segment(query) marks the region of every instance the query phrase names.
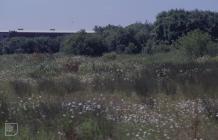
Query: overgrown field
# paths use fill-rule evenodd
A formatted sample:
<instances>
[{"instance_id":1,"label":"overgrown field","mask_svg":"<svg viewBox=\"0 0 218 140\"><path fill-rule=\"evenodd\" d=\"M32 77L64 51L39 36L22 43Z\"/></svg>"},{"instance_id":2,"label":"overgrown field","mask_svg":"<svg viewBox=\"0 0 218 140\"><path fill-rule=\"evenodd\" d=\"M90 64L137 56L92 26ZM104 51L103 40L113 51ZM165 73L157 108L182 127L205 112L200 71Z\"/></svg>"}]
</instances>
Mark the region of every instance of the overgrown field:
<instances>
[{"instance_id":1,"label":"overgrown field","mask_svg":"<svg viewBox=\"0 0 218 140\"><path fill-rule=\"evenodd\" d=\"M98 58L57 54L49 55L43 54L21 55L4 55L0 56L0 139L3 140L88 140L191 140L218 140L218 85L218 57L204 57L190 61L188 57L176 52L162 54L156 54L152 56L132 55L118 55L111 53ZM4 137L4 122L19 122L19 134L15 137Z\"/></svg>"}]
</instances>

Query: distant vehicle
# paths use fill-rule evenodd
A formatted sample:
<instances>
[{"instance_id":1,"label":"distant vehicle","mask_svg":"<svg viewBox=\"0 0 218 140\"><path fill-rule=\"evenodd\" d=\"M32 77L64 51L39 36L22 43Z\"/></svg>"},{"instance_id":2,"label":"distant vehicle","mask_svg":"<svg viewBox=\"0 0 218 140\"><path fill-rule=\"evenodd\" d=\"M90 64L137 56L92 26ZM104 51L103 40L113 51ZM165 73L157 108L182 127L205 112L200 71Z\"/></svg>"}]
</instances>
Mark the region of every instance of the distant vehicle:
<instances>
[{"instance_id":1,"label":"distant vehicle","mask_svg":"<svg viewBox=\"0 0 218 140\"><path fill-rule=\"evenodd\" d=\"M55 29L53 28L51 29L49 30L51 31L55 31Z\"/></svg>"},{"instance_id":2,"label":"distant vehicle","mask_svg":"<svg viewBox=\"0 0 218 140\"><path fill-rule=\"evenodd\" d=\"M18 28L19 31L23 31L25 29L21 28Z\"/></svg>"}]
</instances>

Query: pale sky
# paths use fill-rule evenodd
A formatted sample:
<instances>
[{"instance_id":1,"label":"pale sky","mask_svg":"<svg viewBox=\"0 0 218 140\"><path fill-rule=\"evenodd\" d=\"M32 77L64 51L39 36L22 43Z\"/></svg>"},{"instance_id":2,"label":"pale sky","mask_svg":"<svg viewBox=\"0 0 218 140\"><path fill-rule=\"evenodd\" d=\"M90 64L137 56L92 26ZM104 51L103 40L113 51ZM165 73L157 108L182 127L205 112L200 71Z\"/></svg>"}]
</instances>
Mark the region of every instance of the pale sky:
<instances>
[{"instance_id":1,"label":"pale sky","mask_svg":"<svg viewBox=\"0 0 218 140\"><path fill-rule=\"evenodd\" d=\"M58 31L77 31L81 29L85 29L88 31L92 30L95 25L99 25L103 26L108 24L119 25L125 26L126 25L137 22L143 22L147 21L152 22L154 21L157 14L162 11L172 9L178 8L182 8L187 10L191 10L198 9L203 10L218 11L218 0L0 0L0 30L15 30L18 28L24 28L24 30L41 30L43 31L51 29L49 28L54 28Z\"/></svg>"}]
</instances>

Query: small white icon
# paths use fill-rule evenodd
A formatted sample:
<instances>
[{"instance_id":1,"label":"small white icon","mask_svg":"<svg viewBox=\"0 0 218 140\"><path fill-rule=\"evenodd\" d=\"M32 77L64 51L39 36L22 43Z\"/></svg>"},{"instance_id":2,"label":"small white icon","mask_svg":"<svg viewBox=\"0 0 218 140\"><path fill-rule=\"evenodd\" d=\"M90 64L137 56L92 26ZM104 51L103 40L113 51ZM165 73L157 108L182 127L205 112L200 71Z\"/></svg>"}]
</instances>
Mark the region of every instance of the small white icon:
<instances>
[{"instance_id":1,"label":"small white icon","mask_svg":"<svg viewBox=\"0 0 218 140\"><path fill-rule=\"evenodd\" d=\"M8 137L16 136L18 133L18 123L5 123L5 136L10 136Z\"/></svg>"}]
</instances>

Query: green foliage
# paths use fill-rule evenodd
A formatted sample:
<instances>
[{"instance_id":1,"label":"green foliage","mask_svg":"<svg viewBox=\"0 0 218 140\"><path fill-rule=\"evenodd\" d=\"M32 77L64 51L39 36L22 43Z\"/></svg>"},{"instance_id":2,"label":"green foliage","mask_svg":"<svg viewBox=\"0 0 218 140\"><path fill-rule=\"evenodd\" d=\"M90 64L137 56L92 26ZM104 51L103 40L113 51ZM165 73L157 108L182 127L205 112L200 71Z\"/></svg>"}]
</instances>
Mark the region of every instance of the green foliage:
<instances>
[{"instance_id":1,"label":"green foliage","mask_svg":"<svg viewBox=\"0 0 218 140\"><path fill-rule=\"evenodd\" d=\"M63 77L65 78L54 79L50 79L42 78L37 80L37 84L39 86L37 87L40 92L47 93L52 93L53 95L57 94L56 95L70 94L74 93L78 91L82 91L84 84L83 86L81 82L78 78L72 77Z\"/></svg>"},{"instance_id":2,"label":"green foliage","mask_svg":"<svg viewBox=\"0 0 218 140\"><path fill-rule=\"evenodd\" d=\"M212 61L218 62L218 56L214 56L216 57L212 57L208 60L211 61L214 62Z\"/></svg>"},{"instance_id":3,"label":"green foliage","mask_svg":"<svg viewBox=\"0 0 218 140\"><path fill-rule=\"evenodd\" d=\"M114 52L110 53L107 53L102 56L104 60L116 60L117 56L118 55Z\"/></svg>"},{"instance_id":4,"label":"green foliage","mask_svg":"<svg viewBox=\"0 0 218 140\"><path fill-rule=\"evenodd\" d=\"M94 28L95 32L103 37L105 47L106 47L108 52L127 53L137 53L141 52L142 48L146 43L150 36L150 32L152 28L152 25L148 23L135 23L125 27L109 25L104 27L99 27L97 26Z\"/></svg>"},{"instance_id":5,"label":"green foliage","mask_svg":"<svg viewBox=\"0 0 218 140\"><path fill-rule=\"evenodd\" d=\"M96 118L92 118L94 117L89 116L89 118L85 118L77 128L78 138L80 140L100 140L108 138L110 134L110 132L112 128L112 124L108 123L110 122L105 119L100 118L102 117Z\"/></svg>"},{"instance_id":6,"label":"green foliage","mask_svg":"<svg viewBox=\"0 0 218 140\"><path fill-rule=\"evenodd\" d=\"M138 50L137 46L133 43L129 43L128 47L125 48L125 53L129 54L133 54L138 52Z\"/></svg>"},{"instance_id":7,"label":"green foliage","mask_svg":"<svg viewBox=\"0 0 218 140\"><path fill-rule=\"evenodd\" d=\"M35 53L54 53L59 51L60 43L59 43L60 41L59 40L46 37L29 38L23 37L14 37L3 41L1 47L0 46L1 51L0 52L4 54L24 53L28 54Z\"/></svg>"},{"instance_id":8,"label":"green foliage","mask_svg":"<svg viewBox=\"0 0 218 140\"><path fill-rule=\"evenodd\" d=\"M185 49L186 53L191 57L194 58L201 57L205 55L216 55L217 53L218 48L217 44L214 43L216 42L212 42L211 36L207 33L203 32L199 30L195 30L195 31L190 32L185 36L179 39L178 42L177 47L180 49Z\"/></svg>"},{"instance_id":9,"label":"green foliage","mask_svg":"<svg viewBox=\"0 0 218 140\"><path fill-rule=\"evenodd\" d=\"M13 137L7 137L7 139L4 135L4 128L0 129L0 139L3 140L30 140L34 138L34 140L59 140L59 138L57 134L55 132L51 132L44 128L40 128L38 132L35 132L33 133L28 126L24 126L19 128L19 134L17 136Z\"/></svg>"},{"instance_id":10,"label":"green foliage","mask_svg":"<svg viewBox=\"0 0 218 140\"><path fill-rule=\"evenodd\" d=\"M145 54L166 53L175 49L173 46L177 42L179 38L186 36L188 33L196 30L200 30L208 35L209 40L216 40L218 37L218 13L216 12L193 10L195 11L188 11L175 9L166 12L162 12L158 15L153 25L147 22L143 23L136 22L136 23L123 27L123 26L108 25L103 27L97 26L94 27L94 33L86 33L85 30L72 34L68 36L54 38L46 37L27 38L25 37L12 37L17 35L13 32L10 32L8 38L0 41L0 54L29 53L27 54L36 53L50 53L63 52L69 54L91 56L101 56L105 53L115 52L118 54L137 54L141 53ZM210 55L215 56L217 53L217 42L209 41L207 45L207 50L205 50L205 47L190 47L190 55L197 55L195 57L199 57L203 55L208 53ZM192 42L197 46L197 39L195 44L192 40ZM203 45L199 41L198 44ZM206 36L202 38L206 39ZM195 54L192 54L194 50Z\"/></svg>"},{"instance_id":11,"label":"green foliage","mask_svg":"<svg viewBox=\"0 0 218 140\"><path fill-rule=\"evenodd\" d=\"M207 47L208 54L211 56L216 56L218 53L218 43L216 42L208 42Z\"/></svg>"},{"instance_id":12,"label":"green foliage","mask_svg":"<svg viewBox=\"0 0 218 140\"><path fill-rule=\"evenodd\" d=\"M196 29L199 29L206 32L212 36L212 37L217 38L218 36L217 29L218 31L218 13L214 12L206 11L198 11L200 10L190 11L181 10L175 9L177 10L171 10L167 12L162 12L158 15L156 20L154 24L154 28L153 32L155 33L155 38L159 41L166 41L167 43L171 43L187 33Z\"/></svg>"},{"instance_id":13,"label":"green foliage","mask_svg":"<svg viewBox=\"0 0 218 140\"><path fill-rule=\"evenodd\" d=\"M217 96L218 86L217 57L208 57L204 64L197 61L190 62L179 49L165 53L159 53L151 55L127 55L110 54L109 58L97 58L77 56L67 56L62 54L54 55L23 55L21 54L0 56L0 108L1 112L0 119L0 139L4 139L4 122L18 122L20 127L19 134L15 139L30 139L34 137L37 140L51 139L76 140L105 140L109 139L118 140L130 140L139 138L144 139L165 139L166 134L172 139L177 139L182 132L181 138L189 139L192 136L186 136L187 133L192 133L193 127L188 124L192 124L194 115L193 108L195 101L199 101L199 112L200 116L199 133L204 138L217 138ZM79 63L79 70L66 71L65 64L73 62ZM201 100L202 96L206 101ZM116 60L112 56L116 55ZM30 75L35 72L35 76Z\"/></svg>"},{"instance_id":14,"label":"green foliage","mask_svg":"<svg viewBox=\"0 0 218 140\"><path fill-rule=\"evenodd\" d=\"M19 134L16 139L20 140L33 138L37 140L51 139L76 140L108 140L159 139L193 139L192 135L194 126L193 119L199 121L198 134L201 139L217 139L217 122L218 102L217 98L218 66L218 45L216 41L217 35L217 13L198 11L187 12L183 10L173 10L168 12L164 12L159 15L154 25L137 23L125 27L109 25L104 27L95 27L95 33L88 33L84 31L65 37L63 43L61 38L25 38L21 37L9 38L0 42L0 54L25 53L54 53L59 51L59 44L62 42L62 51L69 55L58 54L52 55L44 54L24 55L20 54L0 56L0 139L6 139L3 135L4 122L18 122L20 127ZM103 55L102 58L94 57L72 56L77 55L99 56ZM196 114L194 106L199 104ZM136 54L142 52L144 54L132 55L128 54Z\"/></svg>"},{"instance_id":15,"label":"green foliage","mask_svg":"<svg viewBox=\"0 0 218 140\"><path fill-rule=\"evenodd\" d=\"M184 51L178 50L172 50L174 51L157 53L147 56L146 58L146 62L149 64L157 63L158 64L170 63L177 64L186 63L191 62L190 59Z\"/></svg>"},{"instance_id":16,"label":"green foliage","mask_svg":"<svg viewBox=\"0 0 218 140\"><path fill-rule=\"evenodd\" d=\"M10 82L11 87L10 87L12 91L15 95L17 95L21 97L28 95L31 95L29 94L34 92L31 90L35 89L27 82L20 80L15 80Z\"/></svg>"},{"instance_id":17,"label":"green foliage","mask_svg":"<svg viewBox=\"0 0 218 140\"><path fill-rule=\"evenodd\" d=\"M152 46L150 50L151 55L152 54L165 53L175 50L174 49L172 45L162 44L156 44Z\"/></svg>"},{"instance_id":18,"label":"green foliage","mask_svg":"<svg viewBox=\"0 0 218 140\"><path fill-rule=\"evenodd\" d=\"M104 46L102 41L101 36L100 36L96 34L87 34L86 32L82 31L78 33L67 38L64 43L63 51L70 54L81 55L99 56L101 56L105 51L106 53L106 48Z\"/></svg>"}]
</instances>

